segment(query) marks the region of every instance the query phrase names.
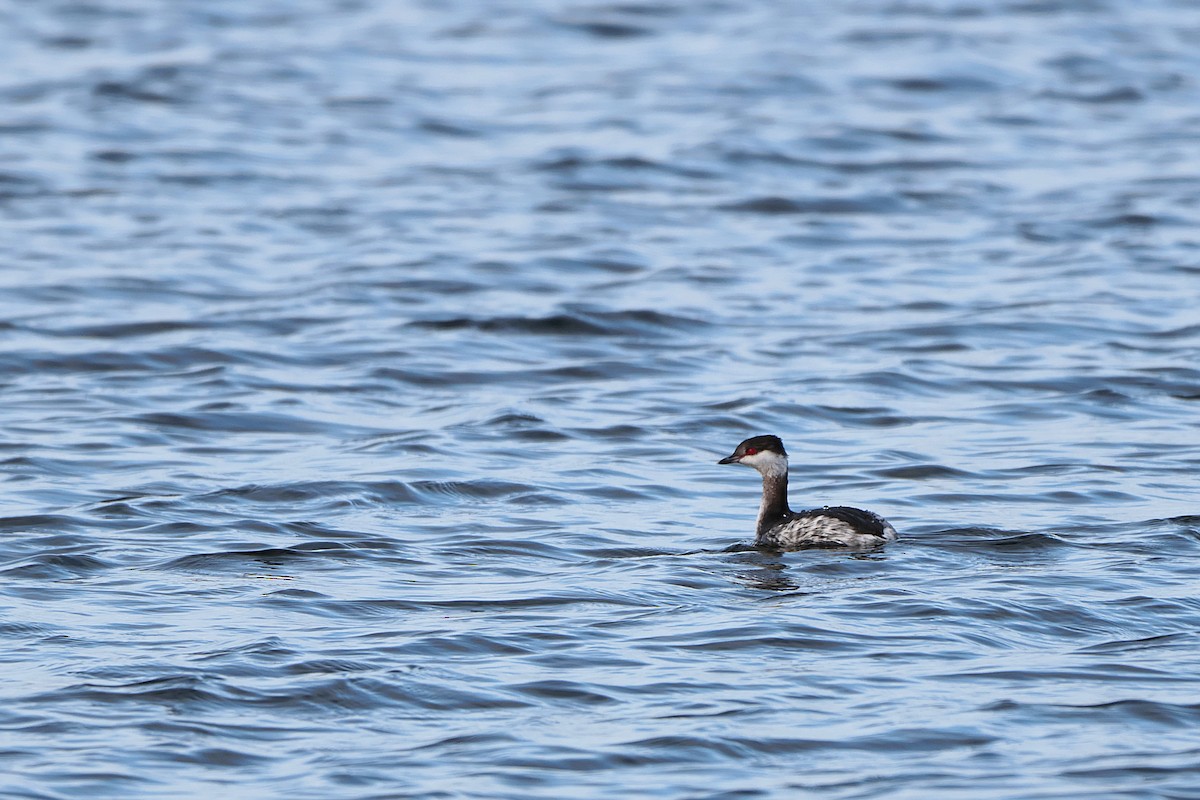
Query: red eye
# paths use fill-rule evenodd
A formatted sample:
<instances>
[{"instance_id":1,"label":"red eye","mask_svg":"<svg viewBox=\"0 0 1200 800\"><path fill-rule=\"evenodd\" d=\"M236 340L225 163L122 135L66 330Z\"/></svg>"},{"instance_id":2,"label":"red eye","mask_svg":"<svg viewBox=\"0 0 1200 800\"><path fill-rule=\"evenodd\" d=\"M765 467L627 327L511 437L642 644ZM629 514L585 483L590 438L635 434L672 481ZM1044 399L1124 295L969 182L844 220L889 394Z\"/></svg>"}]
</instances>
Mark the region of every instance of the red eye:
<instances>
[{"instance_id":1,"label":"red eye","mask_svg":"<svg viewBox=\"0 0 1200 800\"><path fill-rule=\"evenodd\" d=\"M745 455L751 456L757 454L758 450L753 447L748 447L745 452Z\"/></svg>"}]
</instances>

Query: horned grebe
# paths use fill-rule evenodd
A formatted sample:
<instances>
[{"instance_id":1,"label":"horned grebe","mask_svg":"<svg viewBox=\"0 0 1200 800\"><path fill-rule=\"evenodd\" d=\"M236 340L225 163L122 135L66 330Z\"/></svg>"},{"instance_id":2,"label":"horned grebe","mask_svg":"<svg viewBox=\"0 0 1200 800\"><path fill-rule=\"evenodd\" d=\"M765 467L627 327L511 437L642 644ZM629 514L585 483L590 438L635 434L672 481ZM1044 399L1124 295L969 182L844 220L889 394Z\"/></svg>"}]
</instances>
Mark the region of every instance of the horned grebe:
<instances>
[{"instance_id":1,"label":"horned grebe","mask_svg":"<svg viewBox=\"0 0 1200 800\"><path fill-rule=\"evenodd\" d=\"M871 512L849 507L830 507L801 511L791 511L787 503L788 457L780 438L773 435L760 435L745 440L738 445L733 454L720 460L717 464L741 464L755 468L763 477L763 495L757 520L755 546L781 550L824 547L870 548L895 540L898 534L886 520Z\"/></svg>"}]
</instances>

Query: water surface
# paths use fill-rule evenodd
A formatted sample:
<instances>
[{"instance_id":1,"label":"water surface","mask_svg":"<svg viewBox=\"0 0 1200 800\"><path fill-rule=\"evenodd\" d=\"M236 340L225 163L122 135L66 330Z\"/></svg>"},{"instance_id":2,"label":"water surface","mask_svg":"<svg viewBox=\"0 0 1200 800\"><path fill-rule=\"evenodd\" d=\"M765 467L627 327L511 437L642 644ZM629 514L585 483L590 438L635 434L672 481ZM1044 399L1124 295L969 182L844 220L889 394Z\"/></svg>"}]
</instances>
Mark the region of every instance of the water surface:
<instances>
[{"instance_id":1,"label":"water surface","mask_svg":"<svg viewBox=\"0 0 1200 800\"><path fill-rule=\"evenodd\" d=\"M1193 2L690 3L269 1L0 3L0 598L4 669L0 792L9 797L574 798L1199 798L1200 506L1196 503L1200 255L1200 7ZM781 434L791 453L793 505L858 504L888 516L904 537L884 551L771 553L747 549L758 496L753 473L714 465L743 437Z\"/></svg>"}]
</instances>

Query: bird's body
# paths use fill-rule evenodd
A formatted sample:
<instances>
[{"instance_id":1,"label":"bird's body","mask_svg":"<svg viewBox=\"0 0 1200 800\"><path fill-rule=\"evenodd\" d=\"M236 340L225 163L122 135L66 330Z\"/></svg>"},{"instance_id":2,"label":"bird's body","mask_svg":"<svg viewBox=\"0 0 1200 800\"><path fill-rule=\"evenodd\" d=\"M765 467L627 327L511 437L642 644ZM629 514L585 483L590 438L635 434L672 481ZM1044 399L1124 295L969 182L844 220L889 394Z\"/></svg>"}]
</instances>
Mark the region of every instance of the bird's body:
<instances>
[{"instance_id":1,"label":"bird's body","mask_svg":"<svg viewBox=\"0 0 1200 800\"><path fill-rule=\"evenodd\" d=\"M756 526L755 546L783 550L826 547L864 549L876 547L894 540L897 536L895 529L885 520L872 512L841 506L792 512L787 501L788 467L787 454L780 439L771 435L751 437L739 444L733 454L717 462L721 464L738 463L755 468L763 477L763 493Z\"/></svg>"}]
</instances>

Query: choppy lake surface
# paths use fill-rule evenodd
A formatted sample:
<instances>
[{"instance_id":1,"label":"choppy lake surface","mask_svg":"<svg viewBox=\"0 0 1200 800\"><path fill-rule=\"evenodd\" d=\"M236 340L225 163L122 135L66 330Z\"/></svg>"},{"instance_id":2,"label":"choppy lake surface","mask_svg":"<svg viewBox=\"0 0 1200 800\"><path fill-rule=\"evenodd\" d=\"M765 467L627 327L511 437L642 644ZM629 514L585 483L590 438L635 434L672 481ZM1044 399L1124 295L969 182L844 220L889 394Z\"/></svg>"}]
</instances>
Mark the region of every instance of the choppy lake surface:
<instances>
[{"instance_id":1,"label":"choppy lake surface","mask_svg":"<svg viewBox=\"0 0 1200 800\"><path fill-rule=\"evenodd\" d=\"M1200 6L1193 2L496 2L13 2L0 2L0 593L3 679L0 792L6 797L575 798L1200 798L1200 503L1196 498L1200 396ZM887 515L904 537L880 553L764 553L746 549L758 498L754 473L715 465L742 437L779 433L792 451L792 505L857 504Z\"/></svg>"}]
</instances>

